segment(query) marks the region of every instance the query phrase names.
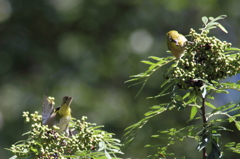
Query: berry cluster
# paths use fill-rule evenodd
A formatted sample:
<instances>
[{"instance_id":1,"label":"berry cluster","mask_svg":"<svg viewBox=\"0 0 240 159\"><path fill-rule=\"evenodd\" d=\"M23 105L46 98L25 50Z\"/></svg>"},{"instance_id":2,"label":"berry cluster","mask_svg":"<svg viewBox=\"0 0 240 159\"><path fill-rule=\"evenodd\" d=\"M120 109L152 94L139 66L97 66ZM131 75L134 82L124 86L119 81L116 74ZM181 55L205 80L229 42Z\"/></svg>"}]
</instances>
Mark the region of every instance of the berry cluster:
<instances>
[{"instance_id":1,"label":"berry cluster","mask_svg":"<svg viewBox=\"0 0 240 159\"><path fill-rule=\"evenodd\" d=\"M90 123L86 121L88 118L83 116L81 120L73 120L72 124L75 130L75 134L70 137L68 137L63 134L58 134L55 130L50 128L46 125L41 124L42 117L36 112L30 115L29 112L24 112L23 115L26 119L27 122L33 121L32 130L28 132L29 138L21 144L13 144L10 149L17 157L22 158L20 157L27 158L57 158L68 158L65 156L73 156L77 153L90 152L95 150L99 147L99 143L103 142L104 138L106 134L105 131L101 131L94 128L95 124Z\"/></svg>"},{"instance_id":2,"label":"berry cluster","mask_svg":"<svg viewBox=\"0 0 240 159\"><path fill-rule=\"evenodd\" d=\"M177 63L173 70L167 76L172 79L176 82L180 89L187 89L190 87L198 88L202 86L205 82L211 83L212 80L217 81L225 78L228 76L236 75L239 71L240 61L240 54L238 53L233 55L226 53L226 49L231 48L231 43L227 43L226 41L222 41L213 36L214 37L207 37L208 31L204 31L200 34L195 31L196 30L190 29L191 42L187 42L186 46L186 50L184 55Z\"/></svg>"}]
</instances>

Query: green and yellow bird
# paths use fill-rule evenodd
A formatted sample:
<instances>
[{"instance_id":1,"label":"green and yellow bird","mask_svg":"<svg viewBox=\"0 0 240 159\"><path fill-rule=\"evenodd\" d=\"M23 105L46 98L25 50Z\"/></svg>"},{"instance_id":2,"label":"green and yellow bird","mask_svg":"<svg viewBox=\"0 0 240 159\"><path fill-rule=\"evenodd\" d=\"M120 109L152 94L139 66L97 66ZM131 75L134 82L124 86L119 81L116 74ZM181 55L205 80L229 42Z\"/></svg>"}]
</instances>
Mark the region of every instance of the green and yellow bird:
<instances>
[{"instance_id":1,"label":"green and yellow bird","mask_svg":"<svg viewBox=\"0 0 240 159\"><path fill-rule=\"evenodd\" d=\"M45 96L44 103L43 101L42 119L42 124L44 125L48 125L51 129L54 125L60 128L56 131L60 134L64 132L68 135L71 134L68 127L69 127L69 123L71 119L71 110L70 105L72 101L73 98L72 97L64 96L60 107L57 107L54 111L54 98Z\"/></svg>"},{"instance_id":2,"label":"green and yellow bird","mask_svg":"<svg viewBox=\"0 0 240 159\"><path fill-rule=\"evenodd\" d=\"M179 34L176 30L172 30L170 31L166 34L167 38L167 42L168 48L174 56L178 59L180 59L183 54L185 50L185 44L187 41L187 39L181 34Z\"/></svg>"}]
</instances>

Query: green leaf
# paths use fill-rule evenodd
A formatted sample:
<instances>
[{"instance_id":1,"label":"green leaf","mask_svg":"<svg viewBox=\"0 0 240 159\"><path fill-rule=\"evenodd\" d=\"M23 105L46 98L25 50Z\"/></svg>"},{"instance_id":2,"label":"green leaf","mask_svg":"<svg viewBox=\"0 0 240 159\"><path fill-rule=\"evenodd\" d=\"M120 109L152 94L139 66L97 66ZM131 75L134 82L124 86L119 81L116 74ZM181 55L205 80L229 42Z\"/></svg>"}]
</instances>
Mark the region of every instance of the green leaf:
<instances>
[{"instance_id":1,"label":"green leaf","mask_svg":"<svg viewBox=\"0 0 240 159\"><path fill-rule=\"evenodd\" d=\"M218 23L217 25L223 32L228 33L228 32L222 25Z\"/></svg>"},{"instance_id":2,"label":"green leaf","mask_svg":"<svg viewBox=\"0 0 240 159\"><path fill-rule=\"evenodd\" d=\"M141 60L142 63L150 65L156 65L156 64L150 61L143 60L142 62Z\"/></svg>"},{"instance_id":3,"label":"green leaf","mask_svg":"<svg viewBox=\"0 0 240 159\"><path fill-rule=\"evenodd\" d=\"M190 100L186 101L186 104L196 103L197 97L198 96L193 95L195 94L190 93L189 99Z\"/></svg>"},{"instance_id":4,"label":"green leaf","mask_svg":"<svg viewBox=\"0 0 240 159\"><path fill-rule=\"evenodd\" d=\"M213 17L209 17L209 20L213 21L215 19Z\"/></svg>"},{"instance_id":5,"label":"green leaf","mask_svg":"<svg viewBox=\"0 0 240 159\"><path fill-rule=\"evenodd\" d=\"M151 56L149 57L148 58L158 61L161 61L162 59L162 58L155 56Z\"/></svg>"},{"instance_id":6,"label":"green leaf","mask_svg":"<svg viewBox=\"0 0 240 159\"><path fill-rule=\"evenodd\" d=\"M236 148L239 149L240 149L240 143L237 143Z\"/></svg>"},{"instance_id":7,"label":"green leaf","mask_svg":"<svg viewBox=\"0 0 240 159\"><path fill-rule=\"evenodd\" d=\"M219 16L214 19L215 21L226 18L228 16L226 15L221 15Z\"/></svg>"},{"instance_id":8,"label":"green leaf","mask_svg":"<svg viewBox=\"0 0 240 159\"><path fill-rule=\"evenodd\" d=\"M215 113L219 111L219 112L223 112L236 105L231 102L229 103L228 103L215 109L211 112L211 114Z\"/></svg>"},{"instance_id":9,"label":"green leaf","mask_svg":"<svg viewBox=\"0 0 240 159\"><path fill-rule=\"evenodd\" d=\"M198 108L194 106L191 108L190 119L191 121L196 115L198 111Z\"/></svg>"},{"instance_id":10,"label":"green leaf","mask_svg":"<svg viewBox=\"0 0 240 159\"><path fill-rule=\"evenodd\" d=\"M235 121L235 125L240 132L240 121L237 121L236 123Z\"/></svg>"},{"instance_id":11,"label":"green leaf","mask_svg":"<svg viewBox=\"0 0 240 159\"><path fill-rule=\"evenodd\" d=\"M236 120L236 117L233 116L228 118L229 122L230 123Z\"/></svg>"},{"instance_id":12,"label":"green leaf","mask_svg":"<svg viewBox=\"0 0 240 159\"><path fill-rule=\"evenodd\" d=\"M212 21L208 23L208 26L216 26L220 23Z\"/></svg>"},{"instance_id":13,"label":"green leaf","mask_svg":"<svg viewBox=\"0 0 240 159\"><path fill-rule=\"evenodd\" d=\"M206 30L210 30L216 28L216 26L208 26L207 25Z\"/></svg>"},{"instance_id":14,"label":"green leaf","mask_svg":"<svg viewBox=\"0 0 240 159\"><path fill-rule=\"evenodd\" d=\"M167 92L166 94L166 91L168 91L170 87L174 85L174 83L170 83L163 89L162 90L162 91L157 95L153 97L149 97L146 99L157 98L170 94L172 92ZM161 88L165 86L165 84L169 82L169 80L166 80L166 82L162 82L164 83L160 86Z\"/></svg>"},{"instance_id":15,"label":"green leaf","mask_svg":"<svg viewBox=\"0 0 240 159\"><path fill-rule=\"evenodd\" d=\"M151 109L160 109L162 107L159 105L155 105L151 107L149 108Z\"/></svg>"},{"instance_id":16,"label":"green leaf","mask_svg":"<svg viewBox=\"0 0 240 159\"><path fill-rule=\"evenodd\" d=\"M224 93L229 94L229 92L225 90L217 90L214 92L219 93Z\"/></svg>"},{"instance_id":17,"label":"green leaf","mask_svg":"<svg viewBox=\"0 0 240 159\"><path fill-rule=\"evenodd\" d=\"M204 103L211 108L214 109L216 109L216 107L209 102L207 101Z\"/></svg>"},{"instance_id":18,"label":"green leaf","mask_svg":"<svg viewBox=\"0 0 240 159\"><path fill-rule=\"evenodd\" d=\"M9 158L10 159L15 159L19 158L15 155Z\"/></svg>"},{"instance_id":19,"label":"green leaf","mask_svg":"<svg viewBox=\"0 0 240 159\"><path fill-rule=\"evenodd\" d=\"M225 147L234 147L236 143L237 142L230 142L226 144Z\"/></svg>"},{"instance_id":20,"label":"green leaf","mask_svg":"<svg viewBox=\"0 0 240 159\"><path fill-rule=\"evenodd\" d=\"M232 47L230 48L225 49L228 51L240 51L240 48Z\"/></svg>"},{"instance_id":21,"label":"green leaf","mask_svg":"<svg viewBox=\"0 0 240 159\"><path fill-rule=\"evenodd\" d=\"M136 135L139 131L149 120L150 119L159 114L162 113L168 109L164 108L164 105L166 105L169 103L162 103L164 104L160 104L160 109L158 109L154 111L150 111L144 114L145 116L145 117L136 123L130 126L125 129L126 133L124 134L125 138L125 144L129 144L132 140L133 141ZM155 109L158 106L154 106Z\"/></svg>"},{"instance_id":22,"label":"green leaf","mask_svg":"<svg viewBox=\"0 0 240 159\"><path fill-rule=\"evenodd\" d=\"M209 136L211 135L206 135L206 137L203 137L199 143L197 147L198 152L199 151L203 151L201 150L206 147L206 146L209 142L211 137Z\"/></svg>"},{"instance_id":23,"label":"green leaf","mask_svg":"<svg viewBox=\"0 0 240 159\"><path fill-rule=\"evenodd\" d=\"M239 82L234 83L232 82L224 82L226 83L221 83L221 86L219 90L224 89L231 89L235 90L240 91L240 86Z\"/></svg>"},{"instance_id":24,"label":"green leaf","mask_svg":"<svg viewBox=\"0 0 240 159\"><path fill-rule=\"evenodd\" d=\"M177 101L183 101L183 99L180 95L176 95L175 98Z\"/></svg>"},{"instance_id":25,"label":"green leaf","mask_svg":"<svg viewBox=\"0 0 240 159\"><path fill-rule=\"evenodd\" d=\"M201 18L203 19L202 20L205 25L207 24L208 20L209 19L205 16Z\"/></svg>"},{"instance_id":26,"label":"green leaf","mask_svg":"<svg viewBox=\"0 0 240 159\"><path fill-rule=\"evenodd\" d=\"M167 109L163 107L159 108L158 110L154 111L150 111L144 114L144 116L148 116L146 117L151 116L153 115L154 116L163 112Z\"/></svg>"}]
</instances>

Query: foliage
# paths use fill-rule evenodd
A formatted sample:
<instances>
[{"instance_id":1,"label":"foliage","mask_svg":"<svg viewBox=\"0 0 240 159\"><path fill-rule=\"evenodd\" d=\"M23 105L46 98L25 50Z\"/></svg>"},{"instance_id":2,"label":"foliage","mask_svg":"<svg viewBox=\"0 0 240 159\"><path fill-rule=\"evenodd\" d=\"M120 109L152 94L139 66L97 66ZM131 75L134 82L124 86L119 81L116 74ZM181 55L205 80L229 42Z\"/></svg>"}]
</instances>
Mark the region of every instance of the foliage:
<instances>
[{"instance_id":1,"label":"foliage","mask_svg":"<svg viewBox=\"0 0 240 159\"><path fill-rule=\"evenodd\" d=\"M83 116L81 120L72 119L70 128L74 129L72 137L68 137L64 134L58 134L55 130L50 128L46 125L41 124L42 120L42 116L38 114L38 112L29 115L29 112L24 112L23 115L27 122L33 121L32 130L24 134L29 136L26 140L20 141L15 144L13 144L9 150L14 154L15 154L12 158L92 158L97 159L106 158L110 159L112 158L116 158L116 154L122 154L119 147L121 142L117 139L111 137L115 134L106 132L99 129L103 126L96 126L96 124L90 123L86 121L87 117ZM57 127L54 128L57 129Z\"/></svg>"},{"instance_id":2,"label":"foliage","mask_svg":"<svg viewBox=\"0 0 240 159\"><path fill-rule=\"evenodd\" d=\"M184 55L180 60L176 60L167 70L163 75L165 82L160 85L161 90L159 94L152 98L165 98L171 96L171 101L168 103L163 103L150 107L151 110L146 113L144 118L135 124L128 127L125 134L126 139L125 143L128 144L132 141L139 130L152 118L166 111L174 109L183 110L191 109L189 120L202 120L202 122L177 129L175 128L171 128L167 130L159 130L158 135L152 135L152 137L160 140L158 145L154 145L148 144L147 147L157 146L157 153L150 156L160 157L173 156L174 154L167 149L177 141L182 141L186 138L190 138L198 142L196 149L203 152L203 158L209 158L214 159L221 158L223 151L219 144L221 137L221 132L226 131L232 131L231 129L224 127L225 122L234 123L238 131L240 130L240 122L238 118L239 116L240 105L232 102L219 107L214 106L210 101L213 101L215 93L228 93L229 89L240 91L240 80L236 83L228 82L222 82L221 79L238 74L240 71L240 49L231 47L231 43L219 40L218 38L209 35L210 30L217 27L227 33L226 29L219 23L217 21L226 17L225 14L216 18L210 17L203 17L202 20L204 24L200 33L191 28L188 36L192 39L186 43L186 50ZM149 66L148 70L137 75L132 76L127 82L143 83L141 90L143 89L151 75L171 61L173 61L174 57L167 57L163 58L150 56L150 59L155 61L142 61ZM226 145L226 147L234 152L239 153L239 144L232 142ZM205 107L209 107L211 111L207 112ZM162 141L164 140L168 142L164 145ZM200 116L196 116L199 111Z\"/></svg>"}]
</instances>

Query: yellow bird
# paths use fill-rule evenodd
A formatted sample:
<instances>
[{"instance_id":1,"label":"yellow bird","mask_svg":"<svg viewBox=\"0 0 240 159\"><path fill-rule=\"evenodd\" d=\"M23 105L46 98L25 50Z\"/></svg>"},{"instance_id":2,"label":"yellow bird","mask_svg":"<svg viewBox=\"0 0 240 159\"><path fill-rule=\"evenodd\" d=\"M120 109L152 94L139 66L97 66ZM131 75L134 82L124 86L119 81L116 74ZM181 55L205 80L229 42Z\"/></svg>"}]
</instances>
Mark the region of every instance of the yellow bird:
<instances>
[{"instance_id":1,"label":"yellow bird","mask_svg":"<svg viewBox=\"0 0 240 159\"><path fill-rule=\"evenodd\" d=\"M44 125L48 125L51 129L54 125L60 128L56 131L60 134L64 132L68 135L71 134L71 133L68 128L70 120L71 120L71 110L70 105L72 101L73 98L72 97L64 96L62 102L61 106L56 108L56 110L54 110L54 98L49 97L45 96L45 99L43 104L42 119L42 124Z\"/></svg>"},{"instance_id":2,"label":"yellow bird","mask_svg":"<svg viewBox=\"0 0 240 159\"><path fill-rule=\"evenodd\" d=\"M170 31L166 34L167 38L167 42L168 48L174 56L178 59L180 59L184 52L185 48L185 44L187 41L187 39L181 34L179 34L176 30L172 30Z\"/></svg>"}]
</instances>

